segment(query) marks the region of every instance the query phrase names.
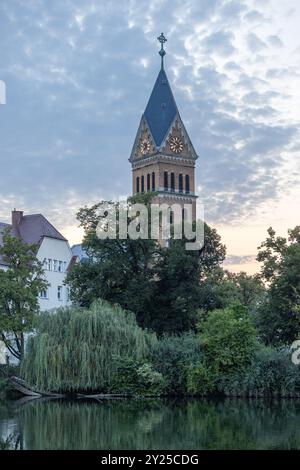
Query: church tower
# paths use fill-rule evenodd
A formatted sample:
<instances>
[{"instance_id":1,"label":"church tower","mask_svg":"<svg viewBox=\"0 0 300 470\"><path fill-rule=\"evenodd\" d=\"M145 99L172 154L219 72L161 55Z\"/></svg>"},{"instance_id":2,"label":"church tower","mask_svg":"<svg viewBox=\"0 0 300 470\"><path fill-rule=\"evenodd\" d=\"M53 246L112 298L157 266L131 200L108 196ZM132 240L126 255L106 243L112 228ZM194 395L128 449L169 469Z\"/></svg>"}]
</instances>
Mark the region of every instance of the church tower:
<instances>
[{"instance_id":1,"label":"church tower","mask_svg":"<svg viewBox=\"0 0 300 470\"><path fill-rule=\"evenodd\" d=\"M185 204L191 204L193 219L196 217L195 172L195 163L198 157L182 121L164 68L164 57L166 53L164 49L165 37L162 32L158 39L161 44L160 54L161 58L161 67L145 111L142 116L129 161L132 166L133 194L151 191L158 192L153 202L161 204L179 204L183 208Z\"/></svg>"}]
</instances>

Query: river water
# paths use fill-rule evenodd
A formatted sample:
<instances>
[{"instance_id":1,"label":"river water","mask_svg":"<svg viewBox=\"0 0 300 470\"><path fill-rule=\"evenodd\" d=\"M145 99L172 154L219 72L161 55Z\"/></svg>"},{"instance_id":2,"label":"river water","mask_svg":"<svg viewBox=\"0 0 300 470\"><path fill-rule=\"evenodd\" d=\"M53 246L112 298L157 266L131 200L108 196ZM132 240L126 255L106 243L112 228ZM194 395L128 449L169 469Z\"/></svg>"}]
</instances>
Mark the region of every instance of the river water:
<instances>
[{"instance_id":1,"label":"river water","mask_svg":"<svg viewBox=\"0 0 300 470\"><path fill-rule=\"evenodd\" d=\"M218 401L191 399L183 400L150 399L144 400L122 399L123 400L87 401L36 400L28 402L0 402L0 449L158 449L162 450L215 449L300 449L300 400L271 401L257 400L243 400L229 399Z\"/></svg>"}]
</instances>

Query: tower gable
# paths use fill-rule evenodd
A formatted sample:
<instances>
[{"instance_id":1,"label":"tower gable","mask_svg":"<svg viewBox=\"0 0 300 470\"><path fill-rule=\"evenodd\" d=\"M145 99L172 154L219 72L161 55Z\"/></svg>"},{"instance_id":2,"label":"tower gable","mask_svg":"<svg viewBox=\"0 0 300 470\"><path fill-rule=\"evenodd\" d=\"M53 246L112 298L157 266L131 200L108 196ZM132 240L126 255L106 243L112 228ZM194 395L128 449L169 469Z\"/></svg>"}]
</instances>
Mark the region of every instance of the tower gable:
<instances>
[{"instance_id":1,"label":"tower gable","mask_svg":"<svg viewBox=\"0 0 300 470\"><path fill-rule=\"evenodd\" d=\"M170 155L182 156L191 158L195 160L198 158L194 148L178 112L177 112L173 121L159 149L160 153L164 153Z\"/></svg>"},{"instance_id":2,"label":"tower gable","mask_svg":"<svg viewBox=\"0 0 300 470\"><path fill-rule=\"evenodd\" d=\"M141 119L139 127L136 136L129 161L131 162L136 159L143 158L146 154L149 155L156 154L157 150L153 137L144 115L143 115Z\"/></svg>"}]
</instances>

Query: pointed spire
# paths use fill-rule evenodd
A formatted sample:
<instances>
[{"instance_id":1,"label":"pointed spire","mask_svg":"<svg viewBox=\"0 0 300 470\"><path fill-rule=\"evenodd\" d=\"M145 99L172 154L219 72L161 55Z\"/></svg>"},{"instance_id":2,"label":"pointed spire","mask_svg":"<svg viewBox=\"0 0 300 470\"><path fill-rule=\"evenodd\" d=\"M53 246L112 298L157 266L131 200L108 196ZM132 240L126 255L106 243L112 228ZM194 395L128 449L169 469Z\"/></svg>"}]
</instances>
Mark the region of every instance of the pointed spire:
<instances>
[{"instance_id":1,"label":"pointed spire","mask_svg":"<svg viewBox=\"0 0 300 470\"><path fill-rule=\"evenodd\" d=\"M174 119L177 112L177 108L166 74L164 70L160 70L149 100L145 111L144 116L149 126L156 145L159 148L166 134Z\"/></svg>"},{"instance_id":2,"label":"pointed spire","mask_svg":"<svg viewBox=\"0 0 300 470\"><path fill-rule=\"evenodd\" d=\"M158 38L157 38L158 40L161 44L161 48L159 52L159 53L161 57L161 70L165 69L164 68L164 64L163 60L166 53L166 51L164 49L164 43L168 41L167 40L162 32Z\"/></svg>"},{"instance_id":3,"label":"pointed spire","mask_svg":"<svg viewBox=\"0 0 300 470\"><path fill-rule=\"evenodd\" d=\"M164 45L167 40L162 32L157 39L161 44L161 48L159 52L161 59L161 67L145 110L143 114L131 154L130 161L133 161L136 157L137 144L140 142L142 129L146 129L157 151L161 151L162 146L165 145L165 141L171 131L171 126L174 125L176 119L180 128L185 141L187 144L192 158L197 159L197 155L193 147L180 116L164 67L164 57L166 53L164 49Z\"/></svg>"}]
</instances>

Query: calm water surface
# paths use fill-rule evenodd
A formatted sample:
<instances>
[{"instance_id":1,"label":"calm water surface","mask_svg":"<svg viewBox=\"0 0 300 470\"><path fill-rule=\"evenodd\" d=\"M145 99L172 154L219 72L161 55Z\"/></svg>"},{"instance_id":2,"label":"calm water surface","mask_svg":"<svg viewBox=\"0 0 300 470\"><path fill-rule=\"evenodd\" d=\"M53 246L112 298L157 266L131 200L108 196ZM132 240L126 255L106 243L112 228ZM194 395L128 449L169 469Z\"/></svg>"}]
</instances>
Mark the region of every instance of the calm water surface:
<instances>
[{"instance_id":1,"label":"calm water surface","mask_svg":"<svg viewBox=\"0 0 300 470\"><path fill-rule=\"evenodd\" d=\"M0 402L0 449L161 449L300 449L300 401L227 400L223 401L189 400L126 400L95 402L44 400L35 400L26 403L20 402Z\"/></svg>"}]
</instances>

